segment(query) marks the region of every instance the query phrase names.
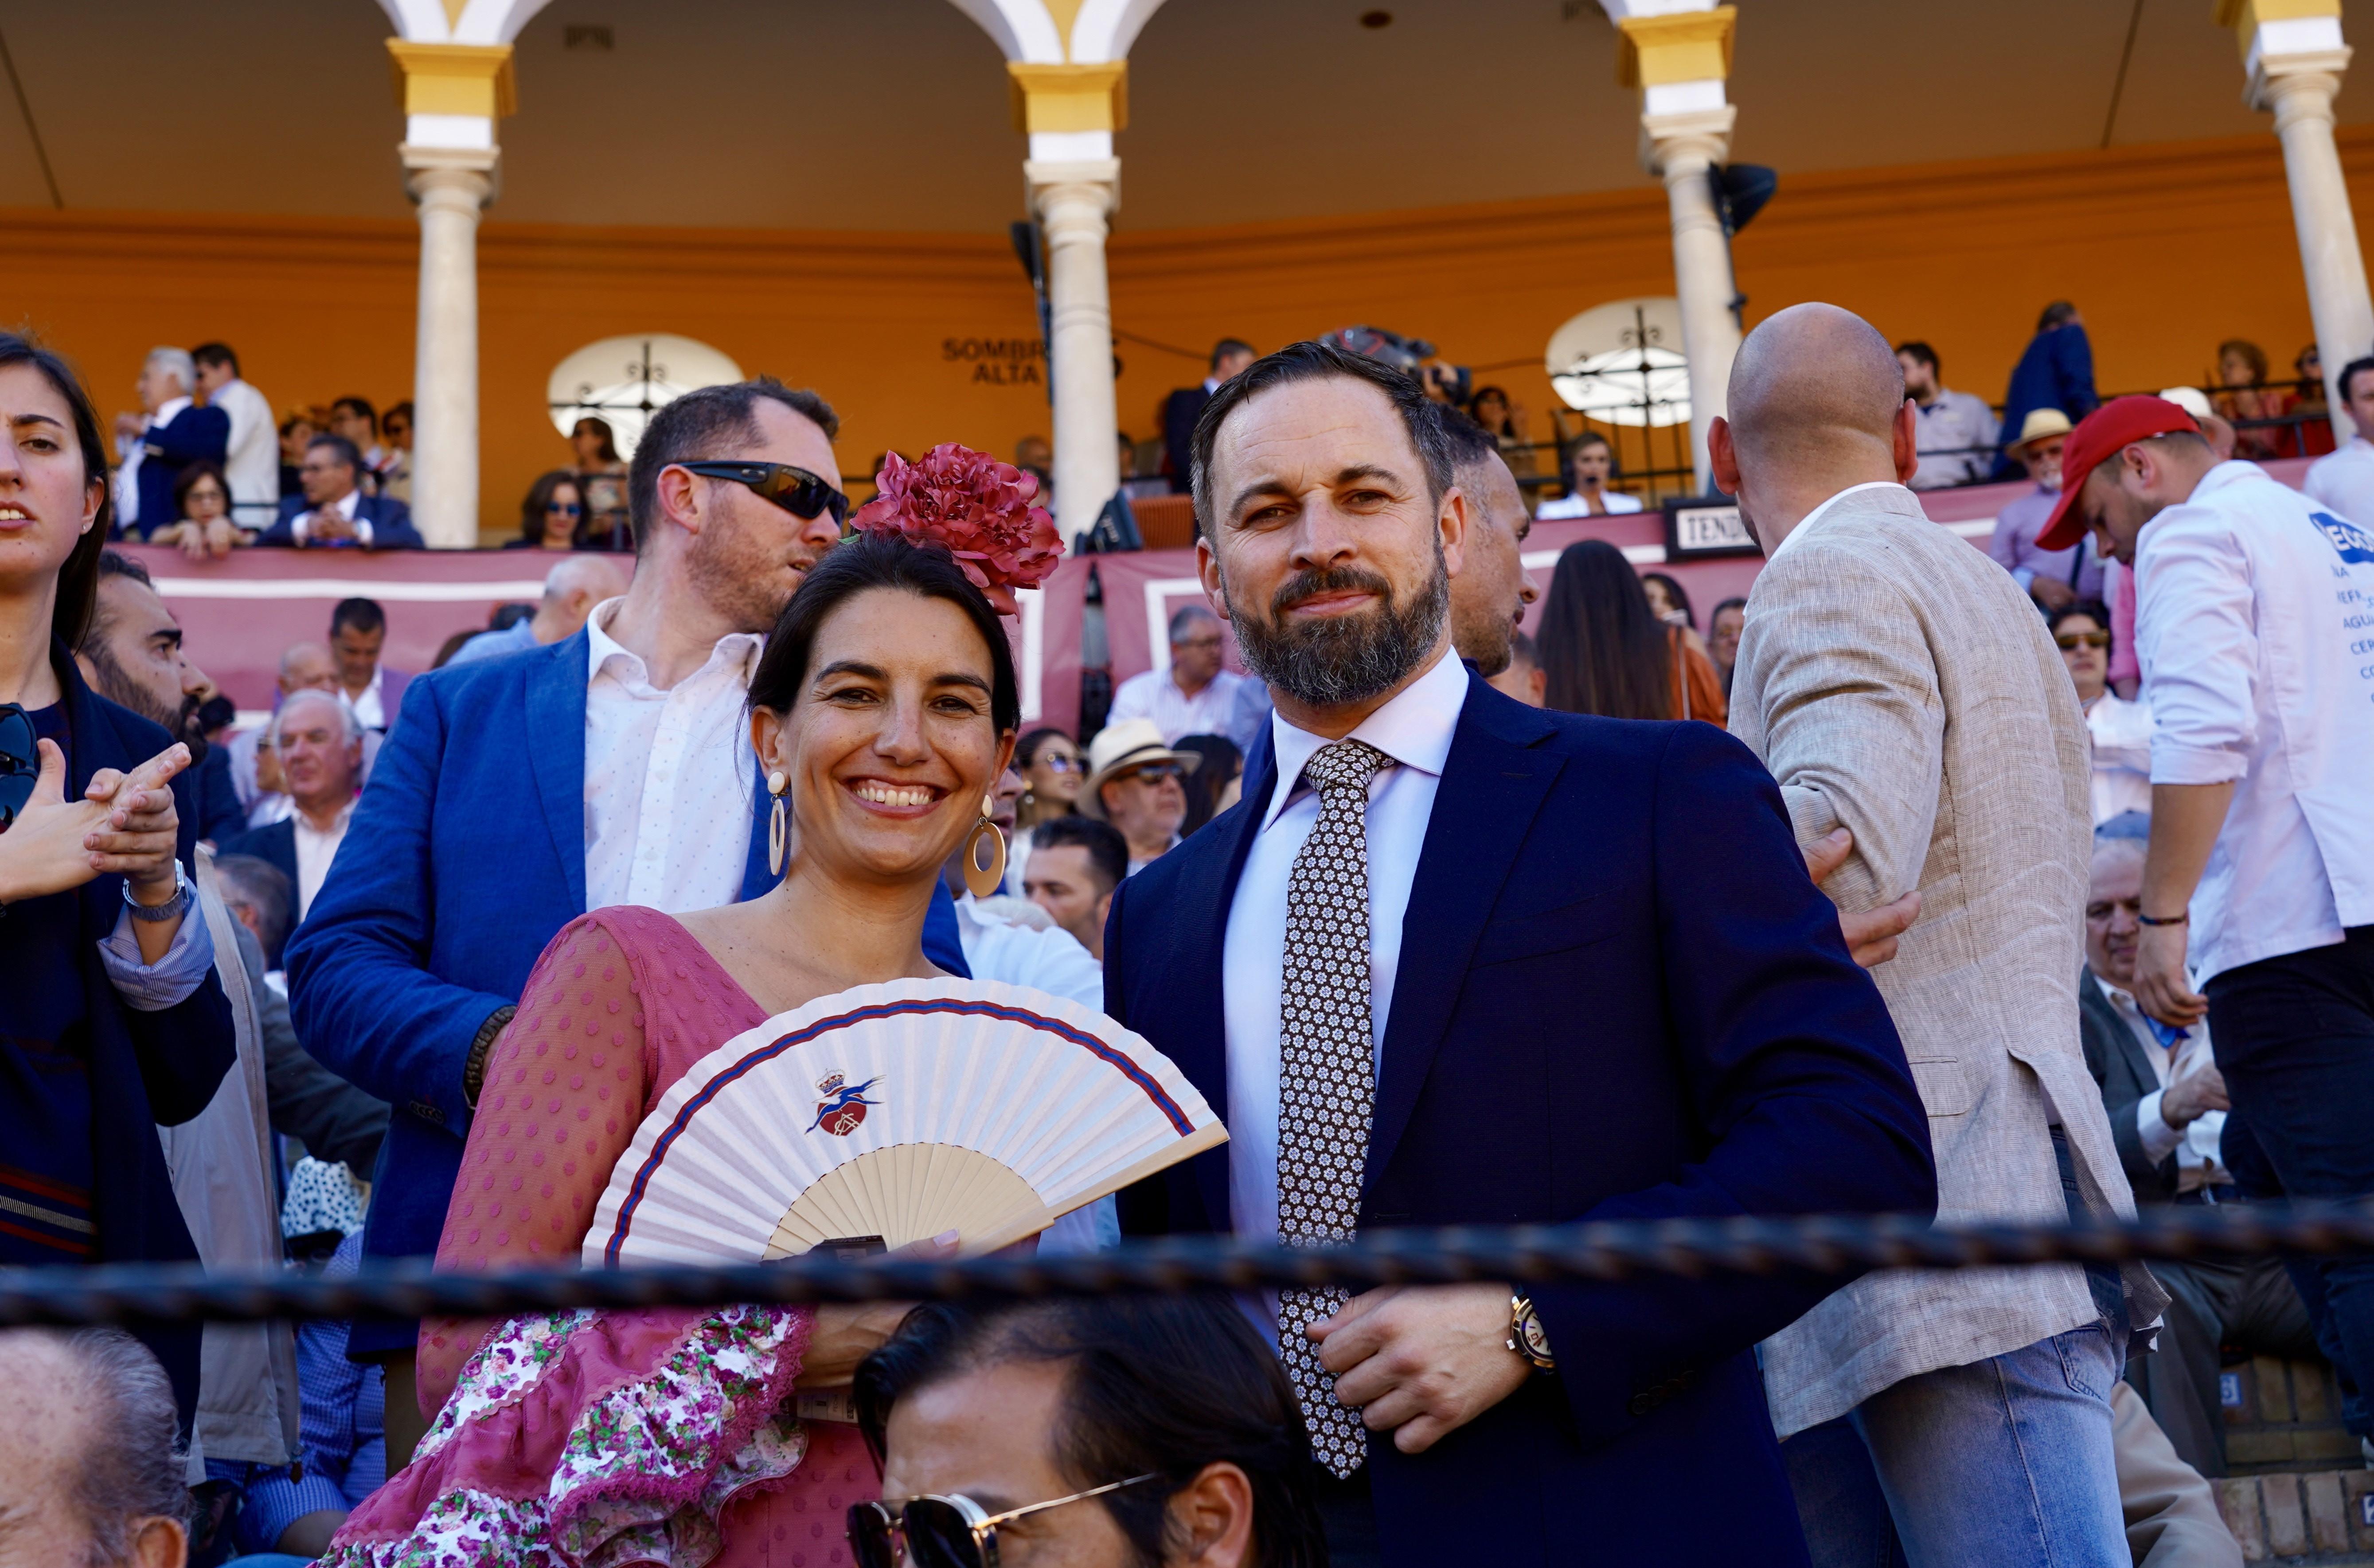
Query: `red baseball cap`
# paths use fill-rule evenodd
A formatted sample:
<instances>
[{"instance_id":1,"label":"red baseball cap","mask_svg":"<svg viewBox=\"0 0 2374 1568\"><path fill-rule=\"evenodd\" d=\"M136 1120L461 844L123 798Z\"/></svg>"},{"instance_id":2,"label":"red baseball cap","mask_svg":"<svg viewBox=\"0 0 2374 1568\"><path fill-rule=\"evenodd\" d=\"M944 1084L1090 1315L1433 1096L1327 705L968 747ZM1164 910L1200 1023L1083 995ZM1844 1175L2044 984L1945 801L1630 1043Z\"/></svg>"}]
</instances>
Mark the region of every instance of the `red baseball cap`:
<instances>
[{"instance_id":1,"label":"red baseball cap","mask_svg":"<svg viewBox=\"0 0 2374 1568\"><path fill-rule=\"evenodd\" d=\"M2075 502L2094 467L2130 443L2156 436L2179 432L2202 433L2194 416L2178 404L2153 395L2126 395L2102 404L2078 423L2065 441L2062 463L2061 497L2036 541L2039 549L2056 550L2077 544L2086 532L2083 512Z\"/></svg>"}]
</instances>

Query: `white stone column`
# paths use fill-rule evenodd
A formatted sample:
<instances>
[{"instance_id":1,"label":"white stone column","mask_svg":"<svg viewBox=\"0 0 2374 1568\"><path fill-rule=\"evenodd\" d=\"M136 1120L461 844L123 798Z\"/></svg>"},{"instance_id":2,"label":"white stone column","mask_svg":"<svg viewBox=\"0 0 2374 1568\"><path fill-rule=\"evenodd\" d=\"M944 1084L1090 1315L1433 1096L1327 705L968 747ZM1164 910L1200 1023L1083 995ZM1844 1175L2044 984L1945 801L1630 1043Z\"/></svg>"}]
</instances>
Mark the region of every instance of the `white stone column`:
<instances>
[{"instance_id":1,"label":"white stone column","mask_svg":"<svg viewBox=\"0 0 2374 1568\"><path fill-rule=\"evenodd\" d=\"M1727 408L1727 381L1742 336L1732 305L1736 293L1728 238L1714 203L1710 173L1725 157L1735 109L1726 105L1715 110L1642 115L1644 160L1667 186L1676 287L1690 389L1692 462L1700 493L1711 490L1708 449L1710 422Z\"/></svg>"},{"instance_id":2,"label":"white stone column","mask_svg":"<svg viewBox=\"0 0 2374 1568\"><path fill-rule=\"evenodd\" d=\"M1024 174L1044 234L1050 322L1049 366L1052 383L1056 515L1060 531L1071 540L1088 529L1120 485L1111 317L1105 251L1109 216L1118 205L1119 160L1107 158L1067 161L1027 160Z\"/></svg>"},{"instance_id":3,"label":"white stone column","mask_svg":"<svg viewBox=\"0 0 2374 1568\"><path fill-rule=\"evenodd\" d=\"M482 210L491 198L498 154L494 149L406 146L402 148L408 189L417 203L421 233L417 333L412 510L415 523L430 547L470 548L478 542L479 439L478 322L476 238Z\"/></svg>"},{"instance_id":4,"label":"white stone column","mask_svg":"<svg viewBox=\"0 0 2374 1568\"><path fill-rule=\"evenodd\" d=\"M2374 350L2374 310L2350 202L2333 136L2333 101L2348 51L2331 68L2269 71L2263 84L2283 150L2305 281L2337 441L2345 443L2356 433L2338 392L2337 375L2347 363Z\"/></svg>"}]
</instances>

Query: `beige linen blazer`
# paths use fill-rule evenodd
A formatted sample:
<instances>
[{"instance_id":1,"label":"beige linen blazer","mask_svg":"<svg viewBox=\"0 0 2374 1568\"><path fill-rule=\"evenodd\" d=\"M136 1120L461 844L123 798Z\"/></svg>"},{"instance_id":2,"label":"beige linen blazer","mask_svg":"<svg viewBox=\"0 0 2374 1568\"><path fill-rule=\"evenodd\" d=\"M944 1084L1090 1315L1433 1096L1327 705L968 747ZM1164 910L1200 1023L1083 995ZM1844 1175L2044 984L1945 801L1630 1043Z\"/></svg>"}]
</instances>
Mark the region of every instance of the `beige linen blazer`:
<instances>
[{"instance_id":1,"label":"beige linen blazer","mask_svg":"<svg viewBox=\"0 0 2374 1568\"><path fill-rule=\"evenodd\" d=\"M2039 614L1999 565L1926 516L1910 490L1888 485L1843 494L1758 574L1748 601L1733 683L1732 728L1778 779L1802 845L1844 825L1854 835L1853 855L1825 886L1843 910L1858 913L1919 887L1923 907L1895 959L1875 970L1928 1112L1940 1184L1939 1222L2063 1222L2067 1211L2049 1128L2064 1127L2086 1209L2132 1216L2134 1203L2081 1048L2076 992L2091 845L2089 746L2073 685ZM1910 1375L2011 1352L2100 1318L2081 1268L2067 1264L2028 1269L1875 1272L1846 1287L1761 1347L1769 1401L1781 1436L1833 1418ZM2139 1266L2125 1277L2134 1326L2152 1323L2166 1297Z\"/></svg>"}]
</instances>

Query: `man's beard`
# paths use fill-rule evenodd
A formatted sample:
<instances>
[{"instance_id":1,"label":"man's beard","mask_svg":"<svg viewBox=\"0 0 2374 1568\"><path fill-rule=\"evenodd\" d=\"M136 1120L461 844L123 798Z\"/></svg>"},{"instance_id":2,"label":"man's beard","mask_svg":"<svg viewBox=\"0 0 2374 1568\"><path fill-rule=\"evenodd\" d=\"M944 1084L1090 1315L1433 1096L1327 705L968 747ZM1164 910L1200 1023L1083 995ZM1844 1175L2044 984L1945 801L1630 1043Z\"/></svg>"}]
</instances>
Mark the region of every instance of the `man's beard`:
<instances>
[{"instance_id":1,"label":"man's beard","mask_svg":"<svg viewBox=\"0 0 2374 1568\"><path fill-rule=\"evenodd\" d=\"M1311 708L1327 708L1366 700L1393 689L1415 671L1438 644L1449 604L1449 577L1438 541L1429 579L1405 604L1394 603L1388 581L1373 572L1349 567L1299 572L1274 594L1265 617L1253 614L1235 598L1223 574L1222 586L1245 664L1274 688ZM1291 623L1286 614L1291 607L1322 592L1367 589L1381 601L1376 609Z\"/></svg>"},{"instance_id":2,"label":"man's beard","mask_svg":"<svg viewBox=\"0 0 2374 1568\"><path fill-rule=\"evenodd\" d=\"M771 550L752 544L745 532L730 527L704 532L696 538L686 562L687 576L701 598L741 631L770 633L788 604L791 595L778 589L782 558ZM816 557L802 564L813 568Z\"/></svg>"},{"instance_id":3,"label":"man's beard","mask_svg":"<svg viewBox=\"0 0 2374 1568\"><path fill-rule=\"evenodd\" d=\"M184 694L178 708L166 708L142 685L129 676L101 642L95 642L83 650L100 677L96 684L101 696L162 726L172 737L189 745L191 767L195 767L206 755L210 745L195 718L202 700L194 694Z\"/></svg>"}]
</instances>

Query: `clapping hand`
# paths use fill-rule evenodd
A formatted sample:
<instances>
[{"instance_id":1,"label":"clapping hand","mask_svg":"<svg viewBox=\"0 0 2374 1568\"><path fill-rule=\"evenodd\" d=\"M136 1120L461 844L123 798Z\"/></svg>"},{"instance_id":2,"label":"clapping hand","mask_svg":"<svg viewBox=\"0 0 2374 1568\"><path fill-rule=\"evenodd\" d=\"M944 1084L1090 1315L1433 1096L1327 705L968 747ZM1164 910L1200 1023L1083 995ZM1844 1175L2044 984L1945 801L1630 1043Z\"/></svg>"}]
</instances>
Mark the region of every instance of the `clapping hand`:
<instances>
[{"instance_id":1,"label":"clapping hand","mask_svg":"<svg viewBox=\"0 0 2374 1568\"><path fill-rule=\"evenodd\" d=\"M103 874L123 874L141 903L160 904L172 895L178 817L168 782L189 762L189 748L178 742L127 775L113 769L100 769L78 802L65 799L65 756L53 741L38 741L39 774L33 793L0 840L0 904L66 891Z\"/></svg>"},{"instance_id":2,"label":"clapping hand","mask_svg":"<svg viewBox=\"0 0 2374 1568\"><path fill-rule=\"evenodd\" d=\"M1918 919L1922 898L1917 889L1890 903L1859 914L1839 913L1839 927L1855 962L1867 970L1895 958L1898 949L1898 938ZM1804 850L1808 874L1818 887L1845 862L1853 847L1851 831L1840 826Z\"/></svg>"},{"instance_id":3,"label":"clapping hand","mask_svg":"<svg viewBox=\"0 0 2374 1568\"><path fill-rule=\"evenodd\" d=\"M311 514L308 525L308 542L313 544L331 544L359 539L355 525L334 506L320 508Z\"/></svg>"}]
</instances>

